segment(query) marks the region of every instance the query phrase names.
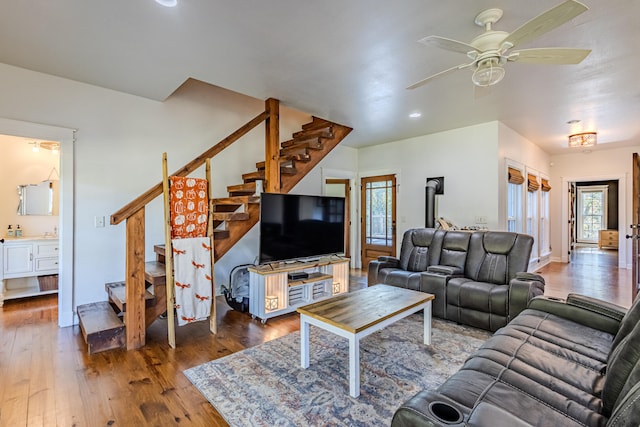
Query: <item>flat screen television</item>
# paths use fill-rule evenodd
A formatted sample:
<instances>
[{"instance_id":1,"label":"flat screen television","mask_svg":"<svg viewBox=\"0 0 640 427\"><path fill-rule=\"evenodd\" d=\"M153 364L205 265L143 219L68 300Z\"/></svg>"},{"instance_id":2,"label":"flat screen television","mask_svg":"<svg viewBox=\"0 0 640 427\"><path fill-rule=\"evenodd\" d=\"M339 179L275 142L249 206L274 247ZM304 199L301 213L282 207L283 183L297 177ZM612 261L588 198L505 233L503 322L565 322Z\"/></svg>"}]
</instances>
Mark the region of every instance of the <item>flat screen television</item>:
<instances>
[{"instance_id":1,"label":"flat screen television","mask_svg":"<svg viewBox=\"0 0 640 427\"><path fill-rule=\"evenodd\" d=\"M260 211L260 243L259 260L260 264L304 258L311 258L344 253L345 201L344 197L266 193L262 193Z\"/></svg>"}]
</instances>

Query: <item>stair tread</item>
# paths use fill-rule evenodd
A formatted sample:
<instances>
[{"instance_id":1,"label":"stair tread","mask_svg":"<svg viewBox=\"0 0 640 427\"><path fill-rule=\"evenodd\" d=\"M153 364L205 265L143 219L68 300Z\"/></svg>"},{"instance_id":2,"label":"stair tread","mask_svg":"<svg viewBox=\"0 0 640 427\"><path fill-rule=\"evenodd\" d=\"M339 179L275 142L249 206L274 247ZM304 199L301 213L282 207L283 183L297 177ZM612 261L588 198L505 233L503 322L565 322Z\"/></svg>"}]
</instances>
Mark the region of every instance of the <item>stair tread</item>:
<instances>
[{"instance_id":1,"label":"stair tread","mask_svg":"<svg viewBox=\"0 0 640 427\"><path fill-rule=\"evenodd\" d=\"M80 327L87 345L89 355L99 352L125 347L126 339L125 326L123 322L117 315L108 302L103 301L101 302L91 303L77 306L77 311Z\"/></svg>"},{"instance_id":2,"label":"stair tread","mask_svg":"<svg viewBox=\"0 0 640 427\"><path fill-rule=\"evenodd\" d=\"M153 278L164 277L166 274L166 268L165 264L157 261L150 261L145 263L145 278L148 277Z\"/></svg>"},{"instance_id":3,"label":"stair tread","mask_svg":"<svg viewBox=\"0 0 640 427\"><path fill-rule=\"evenodd\" d=\"M260 203L260 199L259 196L231 196L233 197L219 198L213 198L213 205L226 204L237 204L256 203Z\"/></svg>"},{"instance_id":4,"label":"stair tread","mask_svg":"<svg viewBox=\"0 0 640 427\"><path fill-rule=\"evenodd\" d=\"M255 171L253 172L247 173L242 175L242 178L245 183L257 180L264 180L265 176L264 171Z\"/></svg>"},{"instance_id":5,"label":"stair tread","mask_svg":"<svg viewBox=\"0 0 640 427\"><path fill-rule=\"evenodd\" d=\"M308 137L303 135L303 137L291 139L282 143L281 146L283 149L298 146L302 146L307 147L311 149L318 149L322 148L322 144L331 138L327 138L318 136L312 136Z\"/></svg>"},{"instance_id":6,"label":"stair tread","mask_svg":"<svg viewBox=\"0 0 640 427\"><path fill-rule=\"evenodd\" d=\"M219 204L213 206L213 213L226 213L233 212L240 208L244 204Z\"/></svg>"},{"instance_id":7,"label":"stair tread","mask_svg":"<svg viewBox=\"0 0 640 427\"><path fill-rule=\"evenodd\" d=\"M77 312L80 322L83 334L86 340L88 336L100 332L117 328L123 328L124 324L114 311L109 303L104 301L80 305L77 308Z\"/></svg>"},{"instance_id":8,"label":"stair tread","mask_svg":"<svg viewBox=\"0 0 640 427\"><path fill-rule=\"evenodd\" d=\"M122 312L126 312L126 286L125 282L114 282L108 283L105 286L110 299ZM155 305L155 295L147 290L145 293L145 306L150 307Z\"/></svg>"},{"instance_id":9,"label":"stair tread","mask_svg":"<svg viewBox=\"0 0 640 427\"><path fill-rule=\"evenodd\" d=\"M302 129L305 130L310 130L333 124L333 123L327 120L319 118L315 116L312 116L312 122L307 123L302 125Z\"/></svg>"},{"instance_id":10,"label":"stair tread","mask_svg":"<svg viewBox=\"0 0 640 427\"><path fill-rule=\"evenodd\" d=\"M249 219L249 214L245 212L213 212L213 219L217 221L240 221Z\"/></svg>"},{"instance_id":11,"label":"stair tread","mask_svg":"<svg viewBox=\"0 0 640 427\"><path fill-rule=\"evenodd\" d=\"M285 157L279 157L279 160L281 164L281 168L282 169L288 166L286 166L282 165L282 163L291 163L291 167L292 165L293 167L294 159L290 159ZM256 169L260 170L264 170L265 168L266 163L265 161L261 161L256 163Z\"/></svg>"},{"instance_id":12,"label":"stair tread","mask_svg":"<svg viewBox=\"0 0 640 427\"><path fill-rule=\"evenodd\" d=\"M264 179L264 163L263 161L261 167L258 167L258 172L253 172L242 175L242 178L245 182L249 180L254 179L259 180ZM297 171L295 167L293 165L289 166L280 166L280 175L295 175ZM288 158L287 161L292 161Z\"/></svg>"},{"instance_id":13,"label":"stair tread","mask_svg":"<svg viewBox=\"0 0 640 427\"><path fill-rule=\"evenodd\" d=\"M256 192L256 182L255 181L242 184L228 186L227 189L228 193L232 196L245 195L254 195Z\"/></svg>"},{"instance_id":14,"label":"stair tread","mask_svg":"<svg viewBox=\"0 0 640 427\"><path fill-rule=\"evenodd\" d=\"M333 138L333 128L331 124L326 124L325 126L321 126L316 128L308 129L304 129L300 131L293 133L293 138L298 138L304 136L320 136L328 138Z\"/></svg>"},{"instance_id":15,"label":"stair tread","mask_svg":"<svg viewBox=\"0 0 640 427\"><path fill-rule=\"evenodd\" d=\"M256 186L255 183L244 183L242 184L232 185L227 187L227 189L231 192L235 190L251 190L251 189L255 190Z\"/></svg>"},{"instance_id":16,"label":"stair tread","mask_svg":"<svg viewBox=\"0 0 640 427\"><path fill-rule=\"evenodd\" d=\"M302 150L322 150L323 146L322 142L306 141L297 143L295 143L282 148L280 151L280 155L286 155L290 153L306 152Z\"/></svg>"}]
</instances>

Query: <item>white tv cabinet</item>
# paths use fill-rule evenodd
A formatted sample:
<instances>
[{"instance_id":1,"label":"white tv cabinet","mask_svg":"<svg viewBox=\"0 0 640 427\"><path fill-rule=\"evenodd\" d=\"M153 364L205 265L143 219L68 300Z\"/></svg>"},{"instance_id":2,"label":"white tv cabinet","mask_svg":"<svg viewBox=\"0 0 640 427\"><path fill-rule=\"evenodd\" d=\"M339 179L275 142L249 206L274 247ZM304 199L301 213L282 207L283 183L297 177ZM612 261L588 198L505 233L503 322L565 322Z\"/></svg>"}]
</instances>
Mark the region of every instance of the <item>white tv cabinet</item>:
<instances>
[{"instance_id":1,"label":"white tv cabinet","mask_svg":"<svg viewBox=\"0 0 640 427\"><path fill-rule=\"evenodd\" d=\"M263 324L270 318L295 311L297 307L331 297L338 294L348 292L349 288L349 259L335 256L312 261L282 262L249 267L250 281L250 293L249 310L253 318L259 318ZM298 279L290 279L288 274L305 272L309 277Z\"/></svg>"}]
</instances>

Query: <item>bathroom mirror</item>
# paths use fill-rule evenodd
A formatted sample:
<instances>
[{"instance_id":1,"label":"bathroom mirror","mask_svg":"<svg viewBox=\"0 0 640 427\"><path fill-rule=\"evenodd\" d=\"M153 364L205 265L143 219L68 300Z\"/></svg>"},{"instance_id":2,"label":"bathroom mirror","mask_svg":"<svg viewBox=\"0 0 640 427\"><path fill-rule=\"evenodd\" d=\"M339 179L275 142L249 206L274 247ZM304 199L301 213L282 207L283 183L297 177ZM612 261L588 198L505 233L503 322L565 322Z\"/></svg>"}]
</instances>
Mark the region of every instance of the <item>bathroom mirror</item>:
<instances>
[{"instance_id":1,"label":"bathroom mirror","mask_svg":"<svg viewBox=\"0 0 640 427\"><path fill-rule=\"evenodd\" d=\"M58 215L58 180L47 180L37 184L18 185L18 192L19 198L18 215Z\"/></svg>"}]
</instances>

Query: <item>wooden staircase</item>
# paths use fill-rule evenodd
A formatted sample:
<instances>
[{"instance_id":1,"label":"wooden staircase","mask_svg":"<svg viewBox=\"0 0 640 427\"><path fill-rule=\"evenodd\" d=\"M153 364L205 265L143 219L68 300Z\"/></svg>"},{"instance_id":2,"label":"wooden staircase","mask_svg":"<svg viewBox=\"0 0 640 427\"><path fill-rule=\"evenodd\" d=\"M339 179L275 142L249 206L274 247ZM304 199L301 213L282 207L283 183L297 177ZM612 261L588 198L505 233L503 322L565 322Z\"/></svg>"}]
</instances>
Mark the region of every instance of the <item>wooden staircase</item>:
<instances>
[{"instance_id":1,"label":"wooden staircase","mask_svg":"<svg viewBox=\"0 0 640 427\"><path fill-rule=\"evenodd\" d=\"M256 163L256 170L242 175L243 183L227 187L228 197L213 199L214 253L216 261L225 255L259 220L260 198L257 192L259 181L263 183L263 187L274 192L287 193L334 148L349 134L352 129L314 116L312 121L302 126L302 130L293 134L291 139L281 143L277 150L267 148L267 161ZM125 347L130 350L144 345L144 329L166 312L165 265L164 245L155 245L156 261L144 262L144 285L133 292L125 282L110 283L106 285L109 301L78 306L80 325L90 353ZM143 202L142 213L130 207L136 200L111 217L112 224L127 218L127 238L129 283L141 283L141 276L136 268L129 268L129 257L136 257L137 265L141 264L140 255L129 246L140 247L140 243L129 242L136 238L144 227L144 205L157 196L156 186L138 198ZM203 158L221 144L230 145L227 140L236 134L249 132L245 128L263 116L259 116L173 175L187 174L195 169L192 163ZM267 110L263 115L277 119L277 114L269 113L269 107L273 108L273 99L266 102ZM135 326L137 333L132 335L124 323L129 323L139 321ZM128 304L128 300L133 293L136 304ZM274 123L267 120L267 129ZM272 170L275 163L277 171Z\"/></svg>"}]
</instances>

